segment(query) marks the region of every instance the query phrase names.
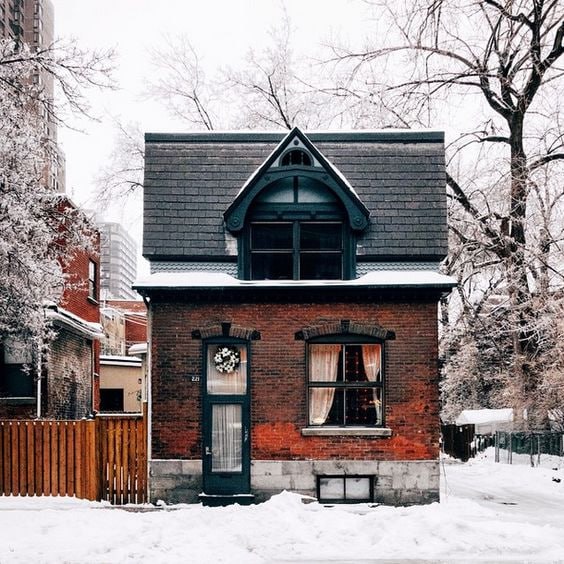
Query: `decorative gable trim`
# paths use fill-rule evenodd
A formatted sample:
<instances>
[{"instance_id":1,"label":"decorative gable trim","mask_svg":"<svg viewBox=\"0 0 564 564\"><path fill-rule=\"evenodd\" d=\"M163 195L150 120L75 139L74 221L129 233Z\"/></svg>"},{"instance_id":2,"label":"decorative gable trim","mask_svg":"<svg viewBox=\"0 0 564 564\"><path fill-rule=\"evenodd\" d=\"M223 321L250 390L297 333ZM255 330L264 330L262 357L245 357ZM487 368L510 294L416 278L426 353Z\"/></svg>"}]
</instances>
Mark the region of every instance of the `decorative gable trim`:
<instances>
[{"instance_id":1,"label":"decorative gable trim","mask_svg":"<svg viewBox=\"0 0 564 564\"><path fill-rule=\"evenodd\" d=\"M222 322L222 323L192 331L191 335L193 339L197 340L213 338L236 338L249 341L254 340L260 340L261 336L260 332L254 329L234 326L229 322Z\"/></svg>"},{"instance_id":2,"label":"decorative gable trim","mask_svg":"<svg viewBox=\"0 0 564 564\"><path fill-rule=\"evenodd\" d=\"M383 340L395 340L395 332L386 329L376 324L365 324L347 320L342 320L320 325L307 327L295 333L295 340L309 340L316 337L335 335L363 335L372 337Z\"/></svg>"},{"instance_id":3,"label":"decorative gable trim","mask_svg":"<svg viewBox=\"0 0 564 564\"><path fill-rule=\"evenodd\" d=\"M369 211L344 176L313 144L299 128L295 127L291 130L259 168L254 172L244 185L233 202L225 212L224 217L228 230L235 233L243 229L248 210L253 201L263 188L277 179L291 175L288 168L279 166L280 157L288 151L292 142L297 142L297 145L310 153L314 160L314 166L308 167L293 167L302 169L303 173L317 178L333 191L342 203L348 215L350 227L356 231L363 231L368 225Z\"/></svg>"}]
</instances>

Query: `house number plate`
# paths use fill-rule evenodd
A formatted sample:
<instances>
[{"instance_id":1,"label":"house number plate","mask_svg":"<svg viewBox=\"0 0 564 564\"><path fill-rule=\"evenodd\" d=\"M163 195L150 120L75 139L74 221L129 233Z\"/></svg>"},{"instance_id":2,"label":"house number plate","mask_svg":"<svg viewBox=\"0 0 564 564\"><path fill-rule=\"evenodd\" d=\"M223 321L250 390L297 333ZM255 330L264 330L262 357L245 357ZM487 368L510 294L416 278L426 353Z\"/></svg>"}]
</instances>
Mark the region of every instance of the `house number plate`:
<instances>
[{"instance_id":1,"label":"house number plate","mask_svg":"<svg viewBox=\"0 0 564 564\"><path fill-rule=\"evenodd\" d=\"M196 375L191 375L190 378L191 382L200 382L200 376Z\"/></svg>"}]
</instances>

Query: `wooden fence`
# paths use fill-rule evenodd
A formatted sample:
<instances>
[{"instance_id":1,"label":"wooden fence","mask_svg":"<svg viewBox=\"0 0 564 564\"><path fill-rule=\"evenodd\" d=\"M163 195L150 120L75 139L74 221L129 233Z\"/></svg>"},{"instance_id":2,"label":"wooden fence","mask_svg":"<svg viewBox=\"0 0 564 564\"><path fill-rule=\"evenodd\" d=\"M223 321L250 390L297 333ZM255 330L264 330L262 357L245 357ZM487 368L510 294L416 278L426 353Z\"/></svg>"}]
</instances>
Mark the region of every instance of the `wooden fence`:
<instances>
[{"instance_id":1,"label":"wooden fence","mask_svg":"<svg viewBox=\"0 0 564 564\"><path fill-rule=\"evenodd\" d=\"M442 448L445 453L456 458L466 461L474 455L473 450L472 443L474 439L475 430L474 425L463 425L459 426L451 424L451 425L441 425L442 443Z\"/></svg>"},{"instance_id":2,"label":"wooden fence","mask_svg":"<svg viewBox=\"0 0 564 564\"><path fill-rule=\"evenodd\" d=\"M0 494L11 495L66 495L93 500L107 500L114 504L141 503L146 502L146 442L146 416L113 416L77 421L0 421Z\"/></svg>"}]
</instances>

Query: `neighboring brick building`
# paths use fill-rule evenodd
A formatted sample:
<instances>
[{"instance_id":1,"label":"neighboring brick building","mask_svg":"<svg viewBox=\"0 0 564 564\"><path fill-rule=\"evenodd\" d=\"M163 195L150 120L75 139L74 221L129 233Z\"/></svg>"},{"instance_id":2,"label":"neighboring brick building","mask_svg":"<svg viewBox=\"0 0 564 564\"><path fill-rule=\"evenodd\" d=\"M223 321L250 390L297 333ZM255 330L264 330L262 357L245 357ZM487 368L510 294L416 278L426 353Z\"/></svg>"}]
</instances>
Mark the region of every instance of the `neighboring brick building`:
<instances>
[{"instance_id":1,"label":"neighboring brick building","mask_svg":"<svg viewBox=\"0 0 564 564\"><path fill-rule=\"evenodd\" d=\"M147 342L147 306L142 300L105 300L106 307L119 311L124 316L125 326L124 330L125 342L125 353L132 345L143 344Z\"/></svg>"},{"instance_id":2,"label":"neighboring brick building","mask_svg":"<svg viewBox=\"0 0 564 564\"><path fill-rule=\"evenodd\" d=\"M101 311L105 337L102 343L102 355L100 359L100 412L134 412L138 413L142 411L142 402L146 400L146 370L145 361L147 346L147 309L144 301L124 300L107 300Z\"/></svg>"},{"instance_id":3,"label":"neighboring brick building","mask_svg":"<svg viewBox=\"0 0 564 564\"><path fill-rule=\"evenodd\" d=\"M99 237L96 233L91 249L75 250L61 265L67 277L67 284L58 304L45 304L45 317L55 331L55 338L49 343L48 350L41 359L41 373L38 379L38 354L25 342L4 343L0 354L0 418L19 418L78 419L92 414L98 407L99 341L104 336L100 325L99 298ZM60 197L59 212L75 206L66 197ZM64 245L64 230L61 226L62 234L60 244Z\"/></svg>"},{"instance_id":4,"label":"neighboring brick building","mask_svg":"<svg viewBox=\"0 0 564 564\"><path fill-rule=\"evenodd\" d=\"M439 423L437 345L437 300L453 287L453 280L438 273L438 264L445 257L447 240L443 133L398 131L304 134L297 128L288 133L146 134L144 256L151 261L151 275L135 287L149 300L151 417L150 494L153 500L218 502L262 500L285 489L316 496L323 501L376 501L395 504L428 502L439 499Z\"/></svg>"}]
</instances>

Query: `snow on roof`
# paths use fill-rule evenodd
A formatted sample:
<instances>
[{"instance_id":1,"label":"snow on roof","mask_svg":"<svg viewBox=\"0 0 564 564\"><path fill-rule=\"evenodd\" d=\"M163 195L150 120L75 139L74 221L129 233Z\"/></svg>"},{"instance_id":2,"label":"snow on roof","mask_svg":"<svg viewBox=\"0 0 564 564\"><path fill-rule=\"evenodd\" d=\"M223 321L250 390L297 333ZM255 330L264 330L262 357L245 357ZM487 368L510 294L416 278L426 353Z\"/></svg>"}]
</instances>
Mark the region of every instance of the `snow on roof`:
<instances>
[{"instance_id":1,"label":"snow on roof","mask_svg":"<svg viewBox=\"0 0 564 564\"><path fill-rule=\"evenodd\" d=\"M130 346L127 352L129 356L130 355L137 355L146 354L147 352L148 346L146 342L144 343L138 343Z\"/></svg>"},{"instance_id":2,"label":"snow on roof","mask_svg":"<svg viewBox=\"0 0 564 564\"><path fill-rule=\"evenodd\" d=\"M142 361L140 358L132 356L103 355L100 355L100 365L115 365L136 366L140 366Z\"/></svg>"},{"instance_id":3,"label":"snow on roof","mask_svg":"<svg viewBox=\"0 0 564 564\"><path fill-rule=\"evenodd\" d=\"M89 322L65 309L54 305L50 305L45 308L45 316L51 321L65 326L68 328L88 337L95 339L102 339L105 335L102 327L99 323Z\"/></svg>"},{"instance_id":4,"label":"snow on roof","mask_svg":"<svg viewBox=\"0 0 564 564\"><path fill-rule=\"evenodd\" d=\"M247 188L262 171L265 162L268 162L273 156L287 141L291 133L291 132L286 135L283 138L271 152L268 156L259 167L255 169L241 187L236 196L237 198L244 193Z\"/></svg>"},{"instance_id":5,"label":"snow on roof","mask_svg":"<svg viewBox=\"0 0 564 564\"><path fill-rule=\"evenodd\" d=\"M455 279L451 277L432 271L387 270L370 272L357 279L351 280L241 280L225 273L193 271L189 272L157 272L137 281L133 286L136 289L147 289L230 288L254 288L263 287L267 288L342 287L378 287L383 288L436 287L448 289L456 285Z\"/></svg>"},{"instance_id":6,"label":"snow on roof","mask_svg":"<svg viewBox=\"0 0 564 564\"><path fill-rule=\"evenodd\" d=\"M361 200L353 187L343 174L313 143L309 138L308 140L318 153L322 160L321 167L325 166L331 170L340 180L346 188L348 190L353 194L356 199ZM301 131L298 127L294 127L288 134L284 136L274 149L270 153L263 163L269 162L273 155L279 151L283 145L289 145L292 138L296 137L300 134L307 138L309 135ZM262 171L262 165L256 169L245 182L236 196L239 197L254 180Z\"/></svg>"},{"instance_id":7,"label":"snow on roof","mask_svg":"<svg viewBox=\"0 0 564 564\"><path fill-rule=\"evenodd\" d=\"M485 424L492 423L513 422L513 408L503 408L501 409L490 409L468 410L463 410L455 421L456 425L473 424Z\"/></svg>"}]
</instances>

